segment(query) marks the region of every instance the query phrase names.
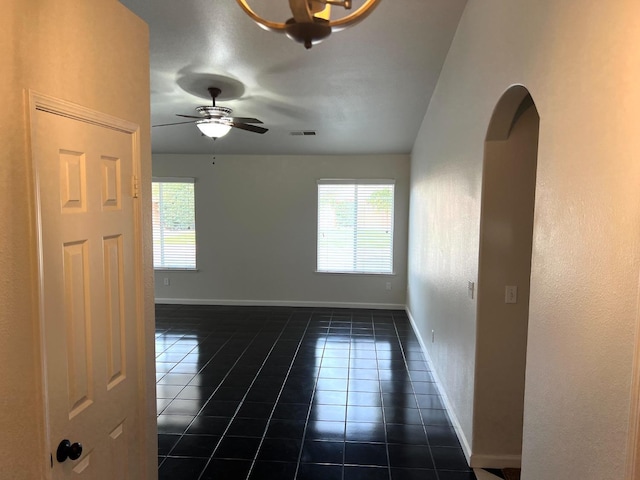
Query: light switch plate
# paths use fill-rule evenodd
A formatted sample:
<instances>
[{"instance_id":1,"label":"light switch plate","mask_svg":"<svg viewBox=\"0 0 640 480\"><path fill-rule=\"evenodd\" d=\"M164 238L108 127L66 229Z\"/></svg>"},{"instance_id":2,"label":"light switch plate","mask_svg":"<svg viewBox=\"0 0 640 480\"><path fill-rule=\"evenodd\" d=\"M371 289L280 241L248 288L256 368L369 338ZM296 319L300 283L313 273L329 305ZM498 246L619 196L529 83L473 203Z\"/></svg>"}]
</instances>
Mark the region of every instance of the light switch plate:
<instances>
[{"instance_id":1,"label":"light switch plate","mask_svg":"<svg viewBox=\"0 0 640 480\"><path fill-rule=\"evenodd\" d=\"M517 286L505 286L505 303L509 304L513 304L517 303Z\"/></svg>"}]
</instances>

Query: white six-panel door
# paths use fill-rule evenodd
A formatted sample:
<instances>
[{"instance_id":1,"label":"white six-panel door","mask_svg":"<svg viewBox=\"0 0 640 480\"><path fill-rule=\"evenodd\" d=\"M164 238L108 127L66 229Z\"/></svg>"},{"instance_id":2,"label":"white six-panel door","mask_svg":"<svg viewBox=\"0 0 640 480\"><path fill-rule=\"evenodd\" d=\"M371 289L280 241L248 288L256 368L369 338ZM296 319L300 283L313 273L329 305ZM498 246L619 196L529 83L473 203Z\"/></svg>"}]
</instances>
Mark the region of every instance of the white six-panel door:
<instances>
[{"instance_id":1,"label":"white six-panel door","mask_svg":"<svg viewBox=\"0 0 640 480\"><path fill-rule=\"evenodd\" d=\"M132 134L43 111L37 111L32 120L32 140L38 202L40 261L40 294L43 335L46 417L52 458L51 479L134 480L142 478L143 428L139 413L138 337L136 311L137 292L135 250L136 239L132 185L134 166ZM57 446L65 439L83 445L80 458L58 461Z\"/></svg>"}]
</instances>

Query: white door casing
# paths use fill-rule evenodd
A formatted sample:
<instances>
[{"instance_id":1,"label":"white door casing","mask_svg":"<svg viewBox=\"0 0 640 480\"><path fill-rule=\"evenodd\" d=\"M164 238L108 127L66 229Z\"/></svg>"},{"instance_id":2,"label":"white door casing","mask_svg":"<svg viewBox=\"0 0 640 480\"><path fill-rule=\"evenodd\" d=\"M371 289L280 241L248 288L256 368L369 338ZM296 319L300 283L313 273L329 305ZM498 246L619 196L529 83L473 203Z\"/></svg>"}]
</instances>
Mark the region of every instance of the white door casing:
<instances>
[{"instance_id":1,"label":"white door casing","mask_svg":"<svg viewBox=\"0 0 640 480\"><path fill-rule=\"evenodd\" d=\"M44 382L46 435L47 469L52 480L74 479L113 480L144 478L144 406L143 331L139 208L135 203L134 179L139 175L138 127L84 108L31 93L31 127L38 228L40 324ZM57 462L56 449L63 439L81 443L84 449L79 459Z\"/></svg>"}]
</instances>

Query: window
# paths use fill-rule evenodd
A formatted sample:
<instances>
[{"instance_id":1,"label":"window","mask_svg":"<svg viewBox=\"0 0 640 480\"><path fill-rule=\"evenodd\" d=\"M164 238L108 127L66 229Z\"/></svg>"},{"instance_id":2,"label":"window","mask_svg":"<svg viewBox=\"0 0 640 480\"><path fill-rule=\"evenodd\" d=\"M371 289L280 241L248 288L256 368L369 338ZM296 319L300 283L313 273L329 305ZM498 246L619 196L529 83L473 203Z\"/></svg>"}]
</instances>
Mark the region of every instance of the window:
<instances>
[{"instance_id":1,"label":"window","mask_svg":"<svg viewBox=\"0 0 640 480\"><path fill-rule=\"evenodd\" d=\"M196 269L196 242L195 219L194 178L154 178L152 184L153 249L154 269Z\"/></svg>"},{"instance_id":2,"label":"window","mask_svg":"<svg viewBox=\"0 0 640 480\"><path fill-rule=\"evenodd\" d=\"M390 180L318 180L318 227L317 250L317 271L322 272L349 273L393 273L394 182Z\"/></svg>"}]
</instances>

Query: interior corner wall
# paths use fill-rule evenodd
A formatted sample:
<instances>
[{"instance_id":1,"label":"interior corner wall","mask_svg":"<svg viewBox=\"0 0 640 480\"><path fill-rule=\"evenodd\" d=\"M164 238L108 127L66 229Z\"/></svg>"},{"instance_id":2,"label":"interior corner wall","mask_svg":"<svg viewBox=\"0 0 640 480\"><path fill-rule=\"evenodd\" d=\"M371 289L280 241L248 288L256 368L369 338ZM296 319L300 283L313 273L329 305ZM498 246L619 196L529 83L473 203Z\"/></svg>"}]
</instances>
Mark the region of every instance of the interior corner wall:
<instances>
[{"instance_id":1,"label":"interior corner wall","mask_svg":"<svg viewBox=\"0 0 640 480\"><path fill-rule=\"evenodd\" d=\"M160 303L321 306L388 308L404 308L406 295L406 258L408 211L409 155L337 156L277 156L217 155L213 165L211 155L183 155L153 154L153 177L192 177L196 179L195 188L197 271L156 271L156 301ZM395 180L394 275L330 274L316 272L317 212L317 180L324 178L360 179L367 178ZM163 285L166 277L170 285Z\"/></svg>"},{"instance_id":2,"label":"interior corner wall","mask_svg":"<svg viewBox=\"0 0 640 480\"><path fill-rule=\"evenodd\" d=\"M71 0L42 0L36 1L8 0L3 2L0 18L0 57L3 63L0 79L0 95L5 113L0 118L3 145L0 156L0 280L0 439L5 447L0 452L0 476L4 480L46 478L50 453L45 450L45 433L40 348L35 211L29 135L28 90L32 90L135 122L141 126L142 178L150 181L149 86L148 30L145 24L115 0L94 0L90 2ZM152 273L150 269L145 277L146 318L153 324ZM148 451L145 460L153 466L149 478L157 474L157 452Z\"/></svg>"},{"instance_id":3,"label":"interior corner wall","mask_svg":"<svg viewBox=\"0 0 640 480\"><path fill-rule=\"evenodd\" d=\"M477 280L482 166L485 135L495 104L511 85L522 84L530 91L540 115L540 123L526 368L522 480L624 478L636 316L640 242L640 141L637 118L640 105L640 62L640 3L634 0L614 0L606 3L565 0L469 0L413 150L411 162L409 258L407 303L466 442L473 438L474 373L476 350L476 303L467 296L467 282Z\"/></svg>"}]
</instances>

